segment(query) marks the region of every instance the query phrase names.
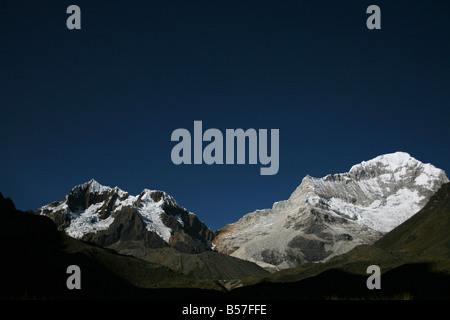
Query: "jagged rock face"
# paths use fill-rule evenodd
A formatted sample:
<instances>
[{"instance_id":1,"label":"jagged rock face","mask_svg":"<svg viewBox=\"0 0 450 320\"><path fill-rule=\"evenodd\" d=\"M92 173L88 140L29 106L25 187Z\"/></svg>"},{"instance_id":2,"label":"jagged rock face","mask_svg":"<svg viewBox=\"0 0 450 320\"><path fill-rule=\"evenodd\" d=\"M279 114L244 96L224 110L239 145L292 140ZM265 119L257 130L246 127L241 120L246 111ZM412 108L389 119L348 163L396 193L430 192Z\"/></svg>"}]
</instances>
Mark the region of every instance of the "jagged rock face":
<instances>
[{"instance_id":1,"label":"jagged rock face","mask_svg":"<svg viewBox=\"0 0 450 320\"><path fill-rule=\"evenodd\" d=\"M292 194L288 200L274 203L272 209L258 210L245 216L235 223L226 226L217 233L214 242L215 250L240 258L256 262L263 267L281 269L295 266L305 262L325 261L333 256L344 253L358 245L372 243L419 211L442 184L448 182L445 172L429 164L424 164L402 151L391 154L383 155L366 162L353 166L348 173L329 175L319 179L308 176L304 178L301 184Z\"/></svg>"},{"instance_id":2,"label":"jagged rock face","mask_svg":"<svg viewBox=\"0 0 450 320\"><path fill-rule=\"evenodd\" d=\"M195 215L179 205L171 196L164 192L145 189L138 196L132 196L117 187L113 188L102 186L93 179L72 189L61 202L55 202L37 209L36 213L48 216L54 220L59 230L63 230L69 235L75 238L96 243L102 246L124 248L129 247L160 248L169 246L186 253L197 253L206 251L210 248L213 237L213 233Z\"/></svg>"}]
</instances>

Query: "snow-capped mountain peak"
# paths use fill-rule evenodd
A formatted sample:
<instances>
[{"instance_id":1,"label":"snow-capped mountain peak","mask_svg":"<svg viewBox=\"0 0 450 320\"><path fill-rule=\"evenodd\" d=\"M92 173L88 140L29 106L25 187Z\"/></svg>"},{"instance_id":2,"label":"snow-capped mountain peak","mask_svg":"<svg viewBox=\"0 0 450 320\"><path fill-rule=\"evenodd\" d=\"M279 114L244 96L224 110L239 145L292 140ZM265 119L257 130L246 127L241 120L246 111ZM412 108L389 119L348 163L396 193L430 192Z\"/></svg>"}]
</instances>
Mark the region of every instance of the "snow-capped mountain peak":
<instances>
[{"instance_id":1,"label":"snow-capped mountain peak","mask_svg":"<svg viewBox=\"0 0 450 320\"><path fill-rule=\"evenodd\" d=\"M107 192L111 192L112 188L108 186L104 186L99 183L94 179L91 179L91 180L76 186L72 188L71 192L75 193L88 190L91 193L97 194L101 194Z\"/></svg>"},{"instance_id":2,"label":"snow-capped mountain peak","mask_svg":"<svg viewBox=\"0 0 450 320\"><path fill-rule=\"evenodd\" d=\"M315 179L315 190L318 196L324 198L330 209L343 213L357 222L365 225L377 231L388 232L407 219L422 208L434 192L444 183L448 182L448 178L443 170L437 168L430 164L424 164L405 152L396 152L389 154L381 155L368 161L364 161L359 164L352 166L348 173L337 175L329 175L321 179Z\"/></svg>"},{"instance_id":3,"label":"snow-capped mountain peak","mask_svg":"<svg viewBox=\"0 0 450 320\"><path fill-rule=\"evenodd\" d=\"M201 243L206 249L209 245L208 240L201 237L207 234L211 238L212 233L197 217L178 204L175 199L164 191L158 190L144 189L140 194L133 196L117 187L104 186L92 179L71 189L61 202L55 202L37 209L36 213L50 216L57 224L59 229L64 231L72 237L80 239L101 237L102 232L110 232L114 225L122 224L119 231L123 229L123 223L129 224L133 216L138 216L143 228L157 237L159 241L152 240L149 245L159 247L182 241L192 242L190 246L196 241L195 250L202 250ZM191 239L190 235L186 236L194 226L204 234L191 234L196 240ZM133 237L148 237L142 230L140 235L129 235ZM125 220L124 215L130 216Z\"/></svg>"},{"instance_id":4,"label":"snow-capped mountain peak","mask_svg":"<svg viewBox=\"0 0 450 320\"><path fill-rule=\"evenodd\" d=\"M140 193L139 198L143 201L152 201L161 205L166 205L176 207L181 207L174 198L165 192L160 190L155 190L145 189Z\"/></svg>"},{"instance_id":5,"label":"snow-capped mountain peak","mask_svg":"<svg viewBox=\"0 0 450 320\"><path fill-rule=\"evenodd\" d=\"M422 176L418 179L419 184L425 184L426 180L438 180L444 177L445 175L442 170L437 168L430 163L425 164L414 158L407 153L403 152L396 152L394 153L382 155L368 161L364 161L359 164L352 166L349 173L357 175L359 172L370 171L375 171L387 173L394 173L393 178L399 180L408 175L409 171L420 171Z\"/></svg>"},{"instance_id":6,"label":"snow-capped mountain peak","mask_svg":"<svg viewBox=\"0 0 450 320\"><path fill-rule=\"evenodd\" d=\"M330 174L321 178L306 176L287 200L275 202L271 209L258 210L245 216L235 223L228 225L220 231L214 242L217 251L226 252L240 258L257 261L262 265L272 264L278 268L284 268L294 266L303 261L320 261L349 250L358 244L371 243L409 218L421 209L442 184L449 181L444 171L429 164L424 164L403 151L379 156L352 166L348 173Z\"/></svg>"}]
</instances>

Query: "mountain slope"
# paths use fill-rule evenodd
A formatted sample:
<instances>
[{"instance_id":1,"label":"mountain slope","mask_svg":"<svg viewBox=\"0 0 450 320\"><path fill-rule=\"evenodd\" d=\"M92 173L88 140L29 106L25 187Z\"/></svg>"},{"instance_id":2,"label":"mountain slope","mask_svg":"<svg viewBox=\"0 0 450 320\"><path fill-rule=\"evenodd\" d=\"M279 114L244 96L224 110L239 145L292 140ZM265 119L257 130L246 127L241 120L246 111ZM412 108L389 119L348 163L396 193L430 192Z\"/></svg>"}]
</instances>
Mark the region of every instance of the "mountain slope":
<instances>
[{"instance_id":1,"label":"mountain slope","mask_svg":"<svg viewBox=\"0 0 450 320\"><path fill-rule=\"evenodd\" d=\"M132 196L117 187L113 188L101 185L96 180L91 180L75 187L59 202L55 202L37 209L34 213L49 216L57 225L59 230L63 230L73 238L80 239L98 244L104 247L112 246L124 248L130 245L134 247L153 248L173 247L182 252L197 253L209 250L213 236L212 231L198 219L196 215L188 211L177 203L172 197L165 192L145 189L138 195Z\"/></svg>"},{"instance_id":2,"label":"mountain slope","mask_svg":"<svg viewBox=\"0 0 450 320\"><path fill-rule=\"evenodd\" d=\"M145 249L139 248L137 249L127 249L119 251L122 254L126 254L135 256L144 260L166 266L172 270L176 271L195 279L235 280L244 279L242 278L260 276L268 274L266 270L253 263L226 255L213 251L209 251L198 254L189 254L178 252L174 248L152 249Z\"/></svg>"},{"instance_id":3,"label":"mountain slope","mask_svg":"<svg viewBox=\"0 0 450 320\"><path fill-rule=\"evenodd\" d=\"M373 245L386 251L418 257L427 257L445 259L450 259L450 183L446 183L432 196L429 202L425 205L423 209L399 226L387 234Z\"/></svg>"},{"instance_id":4,"label":"mountain slope","mask_svg":"<svg viewBox=\"0 0 450 320\"><path fill-rule=\"evenodd\" d=\"M264 267L275 269L289 268L307 262L325 261L334 256L347 252L358 245L373 243L385 234L409 218L423 207L431 196L443 183L448 182L445 172L429 164L424 164L404 152L397 152L380 156L353 166L347 173L330 175L320 178L305 177L300 185L292 194L288 200L274 203L272 209L258 210L245 216L235 223L226 226L217 232L214 242L215 250L240 258L256 262Z\"/></svg>"}]
</instances>

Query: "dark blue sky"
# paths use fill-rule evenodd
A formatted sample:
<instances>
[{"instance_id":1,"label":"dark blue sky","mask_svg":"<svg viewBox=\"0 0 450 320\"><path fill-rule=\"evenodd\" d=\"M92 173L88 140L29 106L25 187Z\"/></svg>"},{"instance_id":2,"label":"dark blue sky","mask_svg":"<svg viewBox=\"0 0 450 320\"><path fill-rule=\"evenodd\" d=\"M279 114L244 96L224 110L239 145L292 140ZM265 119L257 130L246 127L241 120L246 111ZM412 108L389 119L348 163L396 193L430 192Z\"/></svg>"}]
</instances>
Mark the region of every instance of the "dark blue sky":
<instances>
[{"instance_id":1,"label":"dark blue sky","mask_svg":"<svg viewBox=\"0 0 450 320\"><path fill-rule=\"evenodd\" d=\"M104 185L117 186L135 195L144 188L165 190L214 230L235 221L247 212L271 206L273 202L288 198L307 173L316 177L347 171L352 165L385 153L404 151L416 158L450 172L449 126L450 112L450 6L448 1L289 1L110 1L41 1L1 0L0 5L0 130L2 145L0 161L0 192L13 199L19 209L32 209L62 198L73 186L94 178ZM204 128L233 129L280 129L280 170L275 176L259 176L260 165L174 165L169 155L175 143L170 140L173 129L184 128L193 131L193 120L202 120ZM368 30L366 8L373 3L381 7L381 30ZM81 7L81 30L68 30L66 9L71 3Z\"/></svg>"}]
</instances>

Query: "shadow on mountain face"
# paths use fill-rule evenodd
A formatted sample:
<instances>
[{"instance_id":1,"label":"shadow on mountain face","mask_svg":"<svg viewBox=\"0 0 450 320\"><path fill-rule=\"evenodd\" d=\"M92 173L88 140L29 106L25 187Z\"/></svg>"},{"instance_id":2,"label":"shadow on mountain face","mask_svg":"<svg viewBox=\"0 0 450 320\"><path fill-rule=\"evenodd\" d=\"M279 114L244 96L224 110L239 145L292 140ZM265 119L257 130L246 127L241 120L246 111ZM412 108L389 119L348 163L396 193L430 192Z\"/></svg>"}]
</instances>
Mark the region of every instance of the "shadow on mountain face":
<instances>
[{"instance_id":1,"label":"shadow on mountain face","mask_svg":"<svg viewBox=\"0 0 450 320\"><path fill-rule=\"evenodd\" d=\"M253 299L286 300L310 299L314 300L333 299L415 299L450 299L450 276L430 271L430 265L425 263L407 264L391 270L381 275L381 289L368 289L366 283L370 273L366 276L349 273L338 269L328 270L314 277L307 278L297 282L264 282L254 285L235 289L229 294L235 299L252 297Z\"/></svg>"},{"instance_id":2,"label":"shadow on mountain face","mask_svg":"<svg viewBox=\"0 0 450 320\"><path fill-rule=\"evenodd\" d=\"M119 251L119 253L134 256L143 260L165 266L177 272L185 275L193 279L205 279L226 280L231 281L244 278L268 275L270 273L254 263L223 254L215 251L208 251L198 254L188 254L179 252L173 248L156 249L138 248L133 249L127 249Z\"/></svg>"}]
</instances>

